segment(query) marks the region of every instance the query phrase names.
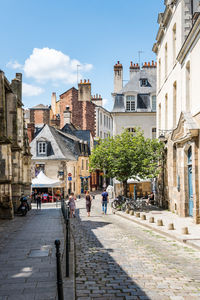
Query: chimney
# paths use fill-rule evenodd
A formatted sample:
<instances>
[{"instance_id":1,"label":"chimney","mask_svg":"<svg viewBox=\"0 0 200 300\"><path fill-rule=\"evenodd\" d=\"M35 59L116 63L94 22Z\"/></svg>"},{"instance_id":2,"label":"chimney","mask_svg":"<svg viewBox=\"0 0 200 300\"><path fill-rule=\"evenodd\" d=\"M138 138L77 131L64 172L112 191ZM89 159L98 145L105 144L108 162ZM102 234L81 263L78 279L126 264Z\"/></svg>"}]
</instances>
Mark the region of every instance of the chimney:
<instances>
[{"instance_id":1,"label":"chimney","mask_svg":"<svg viewBox=\"0 0 200 300\"><path fill-rule=\"evenodd\" d=\"M119 61L114 65L114 93L118 93L123 87L123 68L122 63L121 65Z\"/></svg>"},{"instance_id":2,"label":"chimney","mask_svg":"<svg viewBox=\"0 0 200 300\"><path fill-rule=\"evenodd\" d=\"M80 83L78 85L78 101L91 101L91 84L88 78L87 82L85 78L83 83L81 79Z\"/></svg>"},{"instance_id":3,"label":"chimney","mask_svg":"<svg viewBox=\"0 0 200 300\"><path fill-rule=\"evenodd\" d=\"M22 73L16 73L16 78L12 80L11 85L11 87L14 93L21 102L22 100Z\"/></svg>"},{"instance_id":4,"label":"chimney","mask_svg":"<svg viewBox=\"0 0 200 300\"><path fill-rule=\"evenodd\" d=\"M33 140L35 136L35 124L33 123L28 123L27 126L27 133L29 141L30 144L32 140Z\"/></svg>"},{"instance_id":5,"label":"chimney","mask_svg":"<svg viewBox=\"0 0 200 300\"><path fill-rule=\"evenodd\" d=\"M71 124L71 113L69 109L69 106L66 106L66 108L64 112L63 111L64 119L64 125L62 126L65 126L67 124Z\"/></svg>"},{"instance_id":6,"label":"chimney","mask_svg":"<svg viewBox=\"0 0 200 300\"><path fill-rule=\"evenodd\" d=\"M54 92L52 92L51 101L51 106L52 114L55 115L57 114L56 107L56 93Z\"/></svg>"},{"instance_id":7,"label":"chimney","mask_svg":"<svg viewBox=\"0 0 200 300\"><path fill-rule=\"evenodd\" d=\"M140 69L140 67L138 63L136 65L135 63L133 64L132 60L130 63L130 69L129 67L130 75L130 80L133 79L134 75L134 73L139 71Z\"/></svg>"}]
</instances>

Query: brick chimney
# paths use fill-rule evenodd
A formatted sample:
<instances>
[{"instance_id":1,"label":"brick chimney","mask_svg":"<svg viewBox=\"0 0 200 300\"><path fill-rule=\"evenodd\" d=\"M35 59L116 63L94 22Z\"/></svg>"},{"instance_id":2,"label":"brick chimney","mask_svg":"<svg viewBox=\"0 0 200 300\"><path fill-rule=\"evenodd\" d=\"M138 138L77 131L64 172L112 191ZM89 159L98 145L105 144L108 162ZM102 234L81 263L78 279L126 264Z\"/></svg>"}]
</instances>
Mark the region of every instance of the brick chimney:
<instances>
[{"instance_id":1,"label":"brick chimney","mask_svg":"<svg viewBox=\"0 0 200 300\"><path fill-rule=\"evenodd\" d=\"M67 124L71 124L71 111L69 110L69 106L66 106L66 108L64 112L63 111L64 121L64 125L62 126L65 126Z\"/></svg>"},{"instance_id":2,"label":"brick chimney","mask_svg":"<svg viewBox=\"0 0 200 300\"><path fill-rule=\"evenodd\" d=\"M87 82L85 78L83 83L81 79L80 83L78 85L78 101L91 101L91 84L88 78Z\"/></svg>"},{"instance_id":3,"label":"brick chimney","mask_svg":"<svg viewBox=\"0 0 200 300\"><path fill-rule=\"evenodd\" d=\"M114 65L114 93L119 93L119 92L123 87L123 68L122 63L121 65L119 61Z\"/></svg>"},{"instance_id":4,"label":"brick chimney","mask_svg":"<svg viewBox=\"0 0 200 300\"><path fill-rule=\"evenodd\" d=\"M129 67L130 73L130 81L133 77L134 73L140 71L140 67L138 63L134 64L136 63L133 64L132 60L130 63L130 69Z\"/></svg>"},{"instance_id":5,"label":"brick chimney","mask_svg":"<svg viewBox=\"0 0 200 300\"><path fill-rule=\"evenodd\" d=\"M102 95L95 94L97 95L92 96L92 102L98 106L101 106L101 108L103 104L103 100L101 96Z\"/></svg>"},{"instance_id":6,"label":"brick chimney","mask_svg":"<svg viewBox=\"0 0 200 300\"><path fill-rule=\"evenodd\" d=\"M54 92L52 92L51 101L51 106L52 114L55 115L57 114L56 107L56 93Z\"/></svg>"},{"instance_id":7,"label":"brick chimney","mask_svg":"<svg viewBox=\"0 0 200 300\"><path fill-rule=\"evenodd\" d=\"M29 141L30 144L32 140L33 140L35 136L35 124L33 123L28 123L27 126L27 133Z\"/></svg>"}]
</instances>

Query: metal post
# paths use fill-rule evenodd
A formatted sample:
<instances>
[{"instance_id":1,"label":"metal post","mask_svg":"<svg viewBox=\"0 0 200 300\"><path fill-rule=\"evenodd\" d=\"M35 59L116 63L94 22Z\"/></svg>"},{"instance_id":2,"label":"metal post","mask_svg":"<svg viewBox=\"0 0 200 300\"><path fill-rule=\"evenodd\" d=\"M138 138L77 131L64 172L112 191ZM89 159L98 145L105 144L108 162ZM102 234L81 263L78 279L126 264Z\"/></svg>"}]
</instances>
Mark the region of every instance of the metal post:
<instances>
[{"instance_id":1,"label":"metal post","mask_svg":"<svg viewBox=\"0 0 200 300\"><path fill-rule=\"evenodd\" d=\"M58 300L64 300L63 292L63 288L62 273L61 268L60 255L61 257L60 250L60 240L55 240L56 251L57 265L57 286L58 296Z\"/></svg>"},{"instance_id":2,"label":"metal post","mask_svg":"<svg viewBox=\"0 0 200 300\"><path fill-rule=\"evenodd\" d=\"M66 277L69 277L69 220L67 217L66 222Z\"/></svg>"}]
</instances>

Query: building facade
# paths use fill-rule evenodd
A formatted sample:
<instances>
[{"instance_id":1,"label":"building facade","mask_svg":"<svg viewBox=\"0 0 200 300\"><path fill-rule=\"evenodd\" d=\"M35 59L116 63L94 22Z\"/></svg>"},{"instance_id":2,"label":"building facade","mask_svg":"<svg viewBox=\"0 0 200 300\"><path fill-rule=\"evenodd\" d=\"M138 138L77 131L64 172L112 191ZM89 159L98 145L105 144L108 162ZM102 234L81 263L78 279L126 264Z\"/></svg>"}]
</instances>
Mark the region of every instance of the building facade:
<instances>
[{"instance_id":1,"label":"building facade","mask_svg":"<svg viewBox=\"0 0 200 300\"><path fill-rule=\"evenodd\" d=\"M199 1L193 0L183 0L171 1L165 1L165 11L158 16L159 29L156 38L157 41L152 48L157 55L158 68L157 69L157 122L158 134L165 144L166 154L166 162L164 170L164 179L160 185L160 197L163 203L167 204L171 210L183 217L192 216L195 223L200 223L200 214L199 207L200 203L199 194L200 170L199 166L200 152L199 146L200 140L199 132L200 126L200 104L198 99L200 91L199 80L200 61L199 57L200 49L200 17L199 19L200 6Z\"/></svg>"},{"instance_id":2,"label":"building facade","mask_svg":"<svg viewBox=\"0 0 200 300\"><path fill-rule=\"evenodd\" d=\"M30 195L31 185L30 167L31 157L27 133L25 126L22 98L22 73L16 73L16 78L10 83L5 76L3 71L0 71L0 149L0 218L13 218L14 212L18 207L20 203L21 194Z\"/></svg>"},{"instance_id":3,"label":"building facade","mask_svg":"<svg viewBox=\"0 0 200 300\"><path fill-rule=\"evenodd\" d=\"M88 157L90 152L88 142L80 139L75 134L76 130L72 125L70 126L74 129L69 132L66 127L64 131L59 130L46 124L33 140L31 143L32 163L32 179L36 177L40 171L43 171L47 177L57 180L60 180L60 186L58 187L64 196L73 192L76 194L80 194L86 190L90 190L89 158Z\"/></svg>"},{"instance_id":4,"label":"building facade","mask_svg":"<svg viewBox=\"0 0 200 300\"><path fill-rule=\"evenodd\" d=\"M145 63L142 68L137 64L133 64L131 61L130 70L130 79L127 84L123 88L123 66L118 62L114 67L114 93L112 94L114 99L114 104L113 109L111 113L113 118L113 135L121 134L124 129L128 129L130 132L134 132L134 127L140 127L140 129L144 131L144 136L150 138L156 138L156 65L152 60L152 63Z\"/></svg>"}]
</instances>

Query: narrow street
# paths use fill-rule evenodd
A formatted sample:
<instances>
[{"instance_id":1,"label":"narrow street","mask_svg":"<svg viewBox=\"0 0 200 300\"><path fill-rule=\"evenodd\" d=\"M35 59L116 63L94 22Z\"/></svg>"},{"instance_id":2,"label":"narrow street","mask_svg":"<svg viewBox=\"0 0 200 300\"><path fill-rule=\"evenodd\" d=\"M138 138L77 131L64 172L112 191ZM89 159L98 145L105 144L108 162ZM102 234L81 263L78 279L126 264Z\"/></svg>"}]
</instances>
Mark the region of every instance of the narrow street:
<instances>
[{"instance_id":1,"label":"narrow street","mask_svg":"<svg viewBox=\"0 0 200 300\"><path fill-rule=\"evenodd\" d=\"M155 233L120 217L112 214L110 207L106 216L101 214L101 205L100 196L96 196L96 200L93 200L91 217L86 217L85 202L83 199L77 201L77 213L78 217L71 222L73 227L76 243L76 279L77 299L81 300L92 299L139 299L166 300L164 299L179 300L186 299L194 300L200 299L200 253L196 250L185 246L178 242Z\"/></svg>"}]
</instances>

